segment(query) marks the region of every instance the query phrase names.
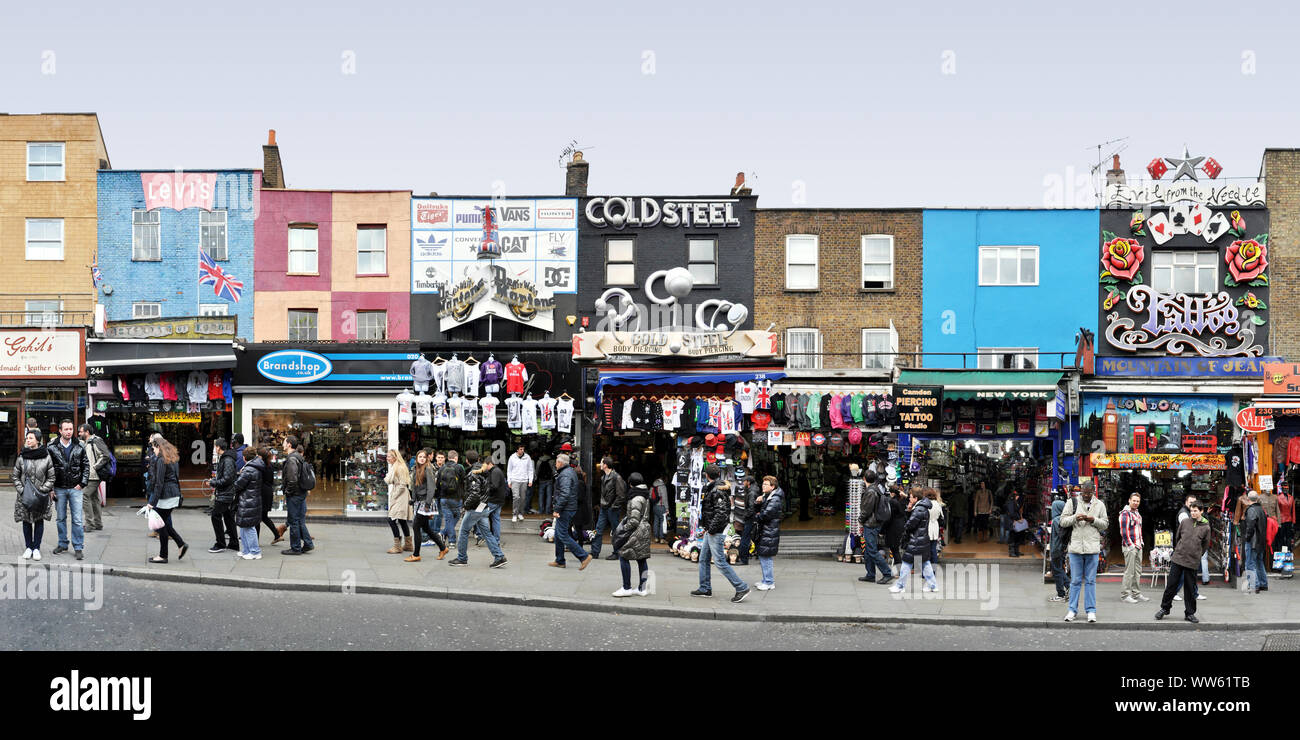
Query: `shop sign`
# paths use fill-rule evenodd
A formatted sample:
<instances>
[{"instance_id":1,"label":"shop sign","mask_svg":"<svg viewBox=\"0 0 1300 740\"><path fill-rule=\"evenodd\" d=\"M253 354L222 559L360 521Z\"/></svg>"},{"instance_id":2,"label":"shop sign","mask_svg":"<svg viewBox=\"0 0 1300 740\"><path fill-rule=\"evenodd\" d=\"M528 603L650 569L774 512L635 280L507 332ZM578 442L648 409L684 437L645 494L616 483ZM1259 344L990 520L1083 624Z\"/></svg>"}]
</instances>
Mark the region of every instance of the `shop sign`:
<instances>
[{"instance_id":1,"label":"shop sign","mask_svg":"<svg viewBox=\"0 0 1300 740\"><path fill-rule=\"evenodd\" d=\"M1259 377L1268 363L1280 363L1282 358L1272 357L1220 358L1198 358L1158 357L1146 358L1111 357L1096 357L1095 375L1119 377Z\"/></svg>"},{"instance_id":2,"label":"shop sign","mask_svg":"<svg viewBox=\"0 0 1300 740\"><path fill-rule=\"evenodd\" d=\"M1263 491L1273 491L1273 482L1272 475L1264 474L1258 476L1259 487Z\"/></svg>"},{"instance_id":3,"label":"shop sign","mask_svg":"<svg viewBox=\"0 0 1300 740\"><path fill-rule=\"evenodd\" d=\"M266 355L259 359L256 366L258 371L263 377L279 383L294 384L303 384L315 382L323 379L330 375L333 369L332 361L319 354L303 350L283 350Z\"/></svg>"},{"instance_id":4,"label":"shop sign","mask_svg":"<svg viewBox=\"0 0 1300 740\"><path fill-rule=\"evenodd\" d=\"M1055 398L1049 401L1046 408L1045 415L1059 420L1064 421L1066 417L1066 395L1058 388L1055 394Z\"/></svg>"},{"instance_id":5,"label":"shop sign","mask_svg":"<svg viewBox=\"0 0 1300 740\"><path fill-rule=\"evenodd\" d=\"M1096 453L1132 453L1140 433L1149 451L1164 453L1214 452L1231 444L1232 422L1237 413L1237 405L1230 396L1200 396L1194 395L1165 396L1086 395L1079 424L1083 450Z\"/></svg>"},{"instance_id":6,"label":"shop sign","mask_svg":"<svg viewBox=\"0 0 1300 740\"><path fill-rule=\"evenodd\" d=\"M237 333L237 317L197 317L166 319L153 319L118 321L108 322L104 337L114 339L175 339L198 340L235 340Z\"/></svg>"},{"instance_id":7,"label":"shop sign","mask_svg":"<svg viewBox=\"0 0 1300 740\"><path fill-rule=\"evenodd\" d=\"M1273 429L1276 424L1270 415L1260 414L1260 410L1253 406L1247 406L1238 411L1235 420L1238 427L1249 433L1258 433Z\"/></svg>"},{"instance_id":8,"label":"shop sign","mask_svg":"<svg viewBox=\"0 0 1300 740\"><path fill-rule=\"evenodd\" d=\"M180 211L192 208L197 208L208 211L213 209L217 178L217 173L188 173L178 172L141 173L141 184L144 192L146 210L165 208Z\"/></svg>"},{"instance_id":9,"label":"shop sign","mask_svg":"<svg viewBox=\"0 0 1300 740\"><path fill-rule=\"evenodd\" d=\"M154 421L160 423L200 423L202 419L201 413L176 412L160 412L154 414Z\"/></svg>"},{"instance_id":10,"label":"shop sign","mask_svg":"<svg viewBox=\"0 0 1300 740\"><path fill-rule=\"evenodd\" d=\"M440 302L440 330L444 331L489 314L548 331L554 331L552 314L556 300L550 295L542 295L536 285L524 279L511 277L506 268L497 263L480 268L474 275L443 291Z\"/></svg>"},{"instance_id":11,"label":"shop sign","mask_svg":"<svg viewBox=\"0 0 1300 740\"><path fill-rule=\"evenodd\" d=\"M1265 207L1265 183L1247 184L1180 182L1170 183L1150 182L1136 185L1120 184L1107 185L1105 200L1107 207L1140 207L1152 205L1172 205L1181 201L1191 201L1212 207L1238 206L1243 207Z\"/></svg>"},{"instance_id":12,"label":"shop sign","mask_svg":"<svg viewBox=\"0 0 1300 740\"><path fill-rule=\"evenodd\" d=\"M894 384L893 391L896 419L892 429L897 432L938 435L942 433L941 411L944 391L942 385L906 385Z\"/></svg>"},{"instance_id":13,"label":"shop sign","mask_svg":"<svg viewBox=\"0 0 1300 740\"><path fill-rule=\"evenodd\" d=\"M752 358L770 358L777 355L777 336L773 331L745 330L732 333L716 331L697 332L663 331L631 332L582 332L572 336L572 359L584 361L638 357L695 358L730 356Z\"/></svg>"},{"instance_id":14,"label":"shop sign","mask_svg":"<svg viewBox=\"0 0 1300 740\"><path fill-rule=\"evenodd\" d=\"M740 222L735 213L739 199L718 199L666 198L661 200L651 197L595 197L588 201L585 210L586 219L592 225L599 228L611 227L618 229L629 227L648 228L656 226L692 228L719 228L740 227Z\"/></svg>"},{"instance_id":15,"label":"shop sign","mask_svg":"<svg viewBox=\"0 0 1300 740\"><path fill-rule=\"evenodd\" d=\"M32 330L0 330L0 378L13 379L64 378L85 378L85 342L83 330Z\"/></svg>"},{"instance_id":16,"label":"shop sign","mask_svg":"<svg viewBox=\"0 0 1300 740\"><path fill-rule=\"evenodd\" d=\"M811 436L809 432L797 432L795 435L795 446L802 447L806 447L810 445L811 441Z\"/></svg>"},{"instance_id":17,"label":"shop sign","mask_svg":"<svg viewBox=\"0 0 1300 740\"><path fill-rule=\"evenodd\" d=\"M1300 393L1300 364L1290 363L1274 362L1264 364L1262 369L1263 373L1263 394L1270 394L1295 395Z\"/></svg>"},{"instance_id":18,"label":"shop sign","mask_svg":"<svg viewBox=\"0 0 1300 740\"><path fill-rule=\"evenodd\" d=\"M1189 349L1201 355L1214 357L1244 354L1262 355L1264 347L1256 341L1256 324L1250 319L1259 318L1250 312L1250 318L1242 316L1228 292L1196 295L1159 293L1149 285L1141 284L1128 288L1123 305L1138 318L1121 317L1119 311L1108 314L1105 335L1111 346L1117 349L1131 351L1161 350L1173 354L1181 354ZM1146 321L1137 325L1144 315Z\"/></svg>"},{"instance_id":19,"label":"shop sign","mask_svg":"<svg viewBox=\"0 0 1300 740\"><path fill-rule=\"evenodd\" d=\"M1175 470L1209 471L1226 469L1226 456L1221 454L1123 454L1091 453L1090 458L1091 466L1096 469Z\"/></svg>"}]
</instances>

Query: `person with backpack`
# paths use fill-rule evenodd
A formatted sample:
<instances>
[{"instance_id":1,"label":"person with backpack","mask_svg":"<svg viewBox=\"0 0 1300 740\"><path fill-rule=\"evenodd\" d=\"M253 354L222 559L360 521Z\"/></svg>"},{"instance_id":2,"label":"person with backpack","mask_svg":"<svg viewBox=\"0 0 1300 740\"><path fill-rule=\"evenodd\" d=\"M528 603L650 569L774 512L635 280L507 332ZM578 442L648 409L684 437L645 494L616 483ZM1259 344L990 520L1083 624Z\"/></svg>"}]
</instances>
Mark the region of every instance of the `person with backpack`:
<instances>
[{"instance_id":1,"label":"person with backpack","mask_svg":"<svg viewBox=\"0 0 1300 740\"><path fill-rule=\"evenodd\" d=\"M511 490L502 471L493 464L490 456L484 456L481 465L475 466L478 462L478 452L471 450L466 453L466 459L471 468L464 481L464 515L460 525L458 541L457 557L447 562L451 566L467 566L468 541L470 533L475 531L486 543L494 558L489 567L494 569L504 567L508 562L500 546L499 538L491 531L490 518L494 511L499 512L510 497Z\"/></svg>"},{"instance_id":2,"label":"person with backpack","mask_svg":"<svg viewBox=\"0 0 1300 740\"><path fill-rule=\"evenodd\" d=\"M244 466L239 472L231 488L234 496L235 516L241 548L239 556L245 560L254 560L262 558L257 529L262 517L262 486L263 474L267 467L266 461L261 457L255 457L251 460L246 460Z\"/></svg>"},{"instance_id":3,"label":"person with backpack","mask_svg":"<svg viewBox=\"0 0 1300 740\"><path fill-rule=\"evenodd\" d=\"M1096 623L1096 575L1102 542L1109 525L1105 504L1095 495L1093 482L1087 482L1082 485L1081 495L1068 503L1059 518L1061 526L1072 529L1068 551L1071 584L1069 594L1069 605L1065 621L1073 622L1077 614L1080 592L1084 593L1084 605L1089 623Z\"/></svg>"},{"instance_id":4,"label":"person with backpack","mask_svg":"<svg viewBox=\"0 0 1300 740\"><path fill-rule=\"evenodd\" d=\"M447 455L440 451L435 454L435 484L443 523L441 532L448 546L455 546L457 542L458 525L462 512L464 470L458 463L447 459Z\"/></svg>"},{"instance_id":5,"label":"person with backpack","mask_svg":"<svg viewBox=\"0 0 1300 740\"><path fill-rule=\"evenodd\" d=\"M858 578L860 582L886 584L891 583L893 574L889 564L880 554L880 534L881 528L888 525L893 515L893 509L884 488L879 484L877 474L869 469L864 476L866 487L861 496L859 503L859 520L862 526L863 552L866 569L866 574ZM882 575L880 579L876 579L877 568Z\"/></svg>"},{"instance_id":6,"label":"person with backpack","mask_svg":"<svg viewBox=\"0 0 1300 740\"><path fill-rule=\"evenodd\" d=\"M763 591L775 589L773 560L778 552L780 536L780 524L784 511L784 493L774 476L768 475L763 478L761 492L754 502L758 510L755 515L757 538L755 549L762 575L760 583L756 584L756 588Z\"/></svg>"},{"instance_id":7,"label":"person with backpack","mask_svg":"<svg viewBox=\"0 0 1300 740\"><path fill-rule=\"evenodd\" d=\"M106 444L101 438L95 435L93 427L87 423L79 426L79 436L85 448L89 472L83 508L84 531L99 531L103 530L102 519L102 507L104 500L106 483L116 472L116 461Z\"/></svg>"},{"instance_id":8,"label":"person with backpack","mask_svg":"<svg viewBox=\"0 0 1300 740\"><path fill-rule=\"evenodd\" d=\"M648 569L648 559L650 555L649 489L640 473L634 472L628 478L627 516L618 524L611 536L611 548L618 554L623 587L612 593L613 597L625 597L634 595L647 596L654 592ZM638 588L632 589L630 562L636 560L638 568Z\"/></svg>"},{"instance_id":9,"label":"person with backpack","mask_svg":"<svg viewBox=\"0 0 1300 740\"><path fill-rule=\"evenodd\" d=\"M41 560L40 548L45 522L52 519L54 489L56 481L56 470L51 451L42 444L42 436L38 430L28 429L24 437L24 448L18 457L11 473L11 481L16 491L14 521L22 524L25 548L21 558L37 561ZM28 499L28 505L24 504L25 495Z\"/></svg>"},{"instance_id":10,"label":"person with backpack","mask_svg":"<svg viewBox=\"0 0 1300 740\"><path fill-rule=\"evenodd\" d=\"M237 476L235 455L224 438L219 438L213 441L214 455L218 458L215 476L206 483L215 493L210 517L215 537L214 545L209 549L210 553L219 553L226 549L240 551L239 536L236 529L234 486Z\"/></svg>"},{"instance_id":11,"label":"person with backpack","mask_svg":"<svg viewBox=\"0 0 1300 740\"><path fill-rule=\"evenodd\" d=\"M282 484L286 503L288 527L290 535L290 548L281 551L282 555L301 555L314 549L314 544L305 522L306 508L306 497L315 484L314 472L303 456L301 444L296 436L288 435L283 442L283 449L287 454L282 475Z\"/></svg>"},{"instance_id":12,"label":"person with backpack","mask_svg":"<svg viewBox=\"0 0 1300 740\"><path fill-rule=\"evenodd\" d=\"M1065 559L1071 530L1061 526L1059 519L1066 505L1064 494L1058 494L1054 498L1051 508L1050 563L1056 591L1054 596L1050 597L1048 601L1057 602L1067 601L1068 597L1065 578Z\"/></svg>"},{"instance_id":13,"label":"person with backpack","mask_svg":"<svg viewBox=\"0 0 1300 740\"><path fill-rule=\"evenodd\" d=\"M419 451L415 457L415 466L412 478L412 499L416 505L414 525L413 553L405 558L405 562L420 562L421 558L420 553L423 541L426 536L439 548L438 560L442 560L449 551L445 540L434 523L439 504L436 494L436 469L433 464L433 450L426 448Z\"/></svg>"}]
</instances>

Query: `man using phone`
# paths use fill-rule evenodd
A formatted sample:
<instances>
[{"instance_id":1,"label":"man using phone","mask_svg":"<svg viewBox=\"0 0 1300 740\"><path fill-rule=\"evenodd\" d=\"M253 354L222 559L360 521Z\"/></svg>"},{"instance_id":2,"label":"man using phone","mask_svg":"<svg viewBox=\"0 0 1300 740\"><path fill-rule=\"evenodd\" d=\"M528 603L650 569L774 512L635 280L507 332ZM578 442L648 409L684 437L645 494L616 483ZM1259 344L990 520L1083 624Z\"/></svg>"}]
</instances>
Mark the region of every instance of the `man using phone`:
<instances>
[{"instance_id":1,"label":"man using phone","mask_svg":"<svg viewBox=\"0 0 1300 740\"><path fill-rule=\"evenodd\" d=\"M1069 595L1069 607L1064 621L1073 622L1077 614L1080 586L1084 587L1084 606L1089 623L1096 623L1096 574L1102 540L1109 525L1105 505L1095 495L1093 482L1083 483L1080 497L1068 503L1059 520L1062 527L1071 528L1072 533L1068 550L1071 575L1071 587Z\"/></svg>"}]
</instances>

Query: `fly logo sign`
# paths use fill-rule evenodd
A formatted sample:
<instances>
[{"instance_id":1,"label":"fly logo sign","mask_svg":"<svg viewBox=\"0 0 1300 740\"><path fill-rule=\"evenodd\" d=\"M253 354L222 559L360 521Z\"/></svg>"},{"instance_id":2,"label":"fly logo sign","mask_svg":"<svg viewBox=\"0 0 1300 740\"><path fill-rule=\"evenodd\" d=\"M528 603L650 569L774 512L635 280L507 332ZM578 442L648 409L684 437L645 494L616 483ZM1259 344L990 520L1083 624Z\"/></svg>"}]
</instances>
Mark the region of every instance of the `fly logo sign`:
<instances>
[{"instance_id":1,"label":"fly logo sign","mask_svg":"<svg viewBox=\"0 0 1300 740\"><path fill-rule=\"evenodd\" d=\"M332 362L320 354L302 350L283 350L266 355L257 362L257 370L263 377L276 382L290 384L305 384L324 379L332 373Z\"/></svg>"}]
</instances>

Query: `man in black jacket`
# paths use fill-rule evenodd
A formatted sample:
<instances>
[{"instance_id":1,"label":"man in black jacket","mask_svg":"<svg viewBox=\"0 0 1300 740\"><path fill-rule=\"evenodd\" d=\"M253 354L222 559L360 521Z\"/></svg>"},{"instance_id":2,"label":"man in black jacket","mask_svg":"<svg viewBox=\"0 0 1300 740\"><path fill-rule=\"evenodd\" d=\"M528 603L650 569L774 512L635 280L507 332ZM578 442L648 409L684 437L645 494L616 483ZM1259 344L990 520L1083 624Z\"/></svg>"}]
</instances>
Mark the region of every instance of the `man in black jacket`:
<instances>
[{"instance_id":1,"label":"man in black jacket","mask_svg":"<svg viewBox=\"0 0 1300 740\"><path fill-rule=\"evenodd\" d=\"M623 478L613 467L613 459L606 455L600 462L599 467L602 472L601 484L600 509L597 519L594 538L591 547L591 552L594 557L600 557L604 532L608 529L611 535L622 518L627 496L627 486ZM617 553L611 553L606 560L618 560Z\"/></svg>"},{"instance_id":2,"label":"man in black jacket","mask_svg":"<svg viewBox=\"0 0 1300 740\"><path fill-rule=\"evenodd\" d=\"M89 478L89 470L84 447L73 437L74 425L71 420L63 419L60 424L60 436L48 445L55 467L55 484L58 545L53 551L55 555L67 552L70 540L77 560L83 560L84 534L84 497ZM70 512L72 523L71 541L68 534L66 520Z\"/></svg>"},{"instance_id":3,"label":"man in black jacket","mask_svg":"<svg viewBox=\"0 0 1300 740\"><path fill-rule=\"evenodd\" d=\"M691 596L712 597L710 559L736 590L731 602L739 603L749 595L750 588L738 575L727 561L723 534L731 518L731 507L726 493L718 489L718 483L721 473L717 466L710 464L704 470L707 481L701 495L701 511L700 526L705 529L699 562L699 588L691 592Z\"/></svg>"},{"instance_id":4,"label":"man in black jacket","mask_svg":"<svg viewBox=\"0 0 1300 740\"><path fill-rule=\"evenodd\" d=\"M450 547L456 545L464 495L464 468L455 460L448 460L446 454L439 452L435 456L435 483L443 525L442 534Z\"/></svg>"},{"instance_id":5,"label":"man in black jacket","mask_svg":"<svg viewBox=\"0 0 1300 740\"><path fill-rule=\"evenodd\" d=\"M495 558L489 567L500 568L507 564L507 559L501 549L498 536L493 533L489 524L492 513L499 512L510 496L510 489L501 470L494 465L490 456L484 458L481 466L475 467L478 462L478 453L470 449L465 456L470 469L465 479L465 512L461 522L458 540L458 556L447 564L454 566L467 566L468 541L470 532L477 531L479 537L486 541L489 549Z\"/></svg>"},{"instance_id":6,"label":"man in black jacket","mask_svg":"<svg viewBox=\"0 0 1300 740\"><path fill-rule=\"evenodd\" d=\"M281 551L282 555L301 555L314 549L314 543L305 524L306 500L307 492L299 486L305 462L299 440L291 435L286 437L283 443L283 449L287 455L282 472L282 486L285 497L287 516L287 522L290 534L290 548Z\"/></svg>"},{"instance_id":7,"label":"man in black jacket","mask_svg":"<svg viewBox=\"0 0 1300 740\"><path fill-rule=\"evenodd\" d=\"M1245 568L1253 574L1253 583L1248 582L1248 586L1252 587L1255 593L1268 590L1267 570L1264 558L1268 552L1267 537L1267 516L1261 504L1258 492L1252 490L1247 495L1248 505L1242 521L1242 541L1244 545Z\"/></svg>"},{"instance_id":8,"label":"man in black jacket","mask_svg":"<svg viewBox=\"0 0 1300 740\"><path fill-rule=\"evenodd\" d=\"M570 457L566 452L556 456L557 475L555 480L552 517L554 527L555 559L547 565L558 568L565 568L565 549L573 553L581 562L579 569L584 570L594 558L575 541L570 530L580 505L581 487L575 468L570 467Z\"/></svg>"},{"instance_id":9,"label":"man in black jacket","mask_svg":"<svg viewBox=\"0 0 1300 740\"><path fill-rule=\"evenodd\" d=\"M235 453L224 438L219 438L213 441L213 453L218 459L214 477L207 482L208 486L214 489L214 500L211 513L211 520L215 537L214 545L209 549L209 553L219 553L226 549L240 551L239 537L235 524L235 513L236 507L234 486L238 473Z\"/></svg>"},{"instance_id":10,"label":"man in black jacket","mask_svg":"<svg viewBox=\"0 0 1300 740\"><path fill-rule=\"evenodd\" d=\"M889 522L882 522L877 515L877 510L881 497L887 495L880 483L875 472L868 470L864 475L865 489L859 502L859 520L862 525L863 551L866 568L866 575L858 578L861 582L887 584L892 581L892 572L888 563L880 554L880 528ZM889 509L892 518L893 508L887 500L885 504ZM877 568L881 574L881 579L876 578Z\"/></svg>"}]
</instances>

